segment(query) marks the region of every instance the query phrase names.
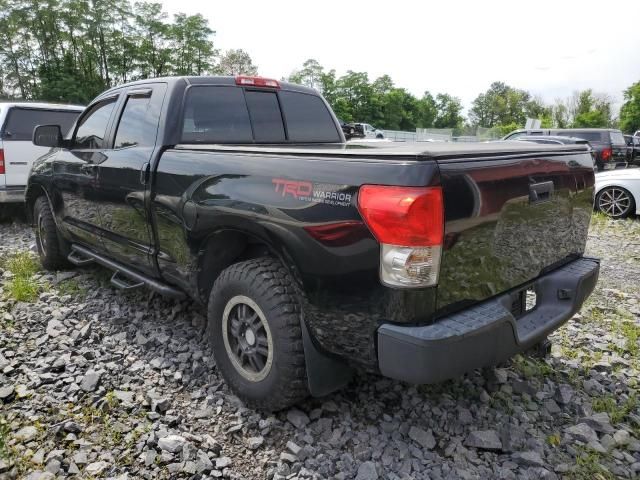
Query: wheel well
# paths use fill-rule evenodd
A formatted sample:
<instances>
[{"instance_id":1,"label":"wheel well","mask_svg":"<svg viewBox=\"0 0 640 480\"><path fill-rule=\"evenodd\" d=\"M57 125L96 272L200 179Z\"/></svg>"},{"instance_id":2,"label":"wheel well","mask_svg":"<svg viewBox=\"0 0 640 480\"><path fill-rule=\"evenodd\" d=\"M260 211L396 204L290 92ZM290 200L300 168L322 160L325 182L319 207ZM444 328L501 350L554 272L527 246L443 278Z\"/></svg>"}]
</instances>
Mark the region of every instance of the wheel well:
<instances>
[{"instance_id":1,"label":"wheel well","mask_svg":"<svg viewBox=\"0 0 640 480\"><path fill-rule=\"evenodd\" d=\"M210 236L204 243L198 256L197 290L199 298L206 304L210 292L215 281L223 270L235 263L268 255L276 256L271 247L265 242L258 238L242 232L228 230L220 232Z\"/></svg>"},{"instance_id":2,"label":"wheel well","mask_svg":"<svg viewBox=\"0 0 640 480\"><path fill-rule=\"evenodd\" d=\"M25 201L27 219L31 224L33 221L33 210L35 202L40 196L44 196L47 198L45 189L41 186L37 184L33 184L29 186L26 194Z\"/></svg>"}]
</instances>

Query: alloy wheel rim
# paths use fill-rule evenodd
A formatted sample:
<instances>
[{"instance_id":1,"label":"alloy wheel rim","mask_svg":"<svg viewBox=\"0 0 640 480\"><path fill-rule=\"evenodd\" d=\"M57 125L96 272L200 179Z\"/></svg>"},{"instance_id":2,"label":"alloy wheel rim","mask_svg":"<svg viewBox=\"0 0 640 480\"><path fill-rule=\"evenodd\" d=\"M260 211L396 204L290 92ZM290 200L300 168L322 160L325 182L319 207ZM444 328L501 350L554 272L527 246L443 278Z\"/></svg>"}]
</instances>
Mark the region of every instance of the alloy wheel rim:
<instances>
[{"instance_id":1,"label":"alloy wheel rim","mask_svg":"<svg viewBox=\"0 0 640 480\"><path fill-rule=\"evenodd\" d=\"M631 200L627 192L619 188L611 188L606 190L600 195L599 204L599 209L606 214L613 217L618 217L626 214L629 209L631 204Z\"/></svg>"},{"instance_id":2,"label":"alloy wheel rim","mask_svg":"<svg viewBox=\"0 0 640 480\"><path fill-rule=\"evenodd\" d=\"M265 316L259 306L251 299L241 294L230 299L224 309L222 321L222 334L226 353L232 364L241 376L252 382L258 382L264 379L270 372L273 362L273 342L271 332Z\"/></svg>"}]
</instances>

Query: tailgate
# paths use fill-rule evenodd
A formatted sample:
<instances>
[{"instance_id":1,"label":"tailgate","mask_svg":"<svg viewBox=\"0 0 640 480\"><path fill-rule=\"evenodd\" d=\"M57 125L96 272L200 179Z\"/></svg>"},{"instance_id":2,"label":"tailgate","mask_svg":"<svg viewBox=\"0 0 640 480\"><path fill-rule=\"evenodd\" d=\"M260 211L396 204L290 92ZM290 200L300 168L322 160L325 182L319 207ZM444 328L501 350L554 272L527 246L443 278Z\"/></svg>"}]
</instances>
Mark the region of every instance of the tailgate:
<instances>
[{"instance_id":1,"label":"tailgate","mask_svg":"<svg viewBox=\"0 0 640 480\"><path fill-rule=\"evenodd\" d=\"M552 153L497 155L474 159L438 159L444 194L445 222L445 237L438 292L438 310L447 313L488 298L515 287L524 286L539 275L581 255L584 251L592 208L592 195L594 180L592 159L588 152L565 152Z\"/></svg>"}]
</instances>

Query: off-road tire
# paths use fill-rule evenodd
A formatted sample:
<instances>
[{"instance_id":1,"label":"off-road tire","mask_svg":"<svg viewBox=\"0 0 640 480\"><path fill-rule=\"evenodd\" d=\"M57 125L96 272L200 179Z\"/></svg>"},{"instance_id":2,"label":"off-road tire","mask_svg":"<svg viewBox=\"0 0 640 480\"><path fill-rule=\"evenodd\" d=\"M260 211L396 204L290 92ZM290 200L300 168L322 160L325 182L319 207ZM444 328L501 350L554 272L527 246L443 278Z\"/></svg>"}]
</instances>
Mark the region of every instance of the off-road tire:
<instances>
[{"instance_id":1,"label":"off-road tire","mask_svg":"<svg viewBox=\"0 0 640 480\"><path fill-rule=\"evenodd\" d=\"M41 196L34 202L33 217L35 228L36 244L41 263L46 270L57 270L71 266L67 260L68 244L59 234L47 197Z\"/></svg>"},{"instance_id":2,"label":"off-road tire","mask_svg":"<svg viewBox=\"0 0 640 480\"><path fill-rule=\"evenodd\" d=\"M293 280L281 263L274 258L263 257L232 265L223 271L214 283L208 303L207 337L213 349L213 354L218 368L231 390L250 407L270 411L277 411L293 405L308 396L308 392L301 326L301 311L298 293ZM223 324L231 314L227 308L239 298L247 298L254 302L264 315L271 335L273 356L268 372L263 379L250 380L241 374L237 367L238 357L229 352L229 339L225 347Z\"/></svg>"}]
</instances>

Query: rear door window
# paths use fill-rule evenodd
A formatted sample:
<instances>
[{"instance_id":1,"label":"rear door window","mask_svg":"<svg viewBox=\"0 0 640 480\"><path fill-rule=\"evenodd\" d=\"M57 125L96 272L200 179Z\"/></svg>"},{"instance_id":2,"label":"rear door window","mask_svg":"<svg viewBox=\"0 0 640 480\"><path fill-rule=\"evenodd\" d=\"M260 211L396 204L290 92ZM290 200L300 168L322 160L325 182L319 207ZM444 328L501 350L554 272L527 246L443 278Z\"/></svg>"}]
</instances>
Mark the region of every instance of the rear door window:
<instances>
[{"instance_id":1,"label":"rear door window","mask_svg":"<svg viewBox=\"0 0 640 480\"><path fill-rule=\"evenodd\" d=\"M581 131L558 131L556 134L560 136L582 138L580 139L586 140L590 142L601 142L605 141L603 138L603 132Z\"/></svg>"},{"instance_id":2,"label":"rear door window","mask_svg":"<svg viewBox=\"0 0 640 480\"><path fill-rule=\"evenodd\" d=\"M81 112L77 111L45 110L41 109L21 108L11 108L8 113L8 117L4 127L2 137L7 140L31 141L34 128L38 125L59 125L64 136L67 133Z\"/></svg>"},{"instance_id":3,"label":"rear door window","mask_svg":"<svg viewBox=\"0 0 640 480\"><path fill-rule=\"evenodd\" d=\"M341 140L334 122L333 118L325 104L320 97L298 92L281 91L279 95L286 123L290 141L311 143L316 142L340 142Z\"/></svg>"},{"instance_id":4,"label":"rear door window","mask_svg":"<svg viewBox=\"0 0 640 480\"><path fill-rule=\"evenodd\" d=\"M255 141L259 143L282 143L286 141L284 127L276 93L269 91L255 91L247 90L245 94L247 105L250 115L253 128Z\"/></svg>"},{"instance_id":5,"label":"rear door window","mask_svg":"<svg viewBox=\"0 0 640 480\"><path fill-rule=\"evenodd\" d=\"M122 112L115 136L114 148L118 149L133 146L153 146L155 145L162 101L166 89L166 85L160 84L153 88L137 90L133 90L128 93L125 106Z\"/></svg>"},{"instance_id":6,"label":"rear door window","mask_svg":"<svg viewBox=\"0 0 640 480\"><path fill-rule=\"evenodd\" d=\"M610 132L611 142L613 144L620 145L618 144L626 145L626 143L624 137L622 133L618 131L617 132L613 131L614 132Z\"/></svg>"},{"instance_id":7,"label":"rear door window","mask_svg":"<svg viewBox=\"0 0 640 480\"><path fill-rule=\"evenodd\" d=\"M186 96L183 126L182 141L188 143L253 143L253 138L251 125L242 89L232 86L201 86L190 88Z\"/></svg>"}]
</instances>

